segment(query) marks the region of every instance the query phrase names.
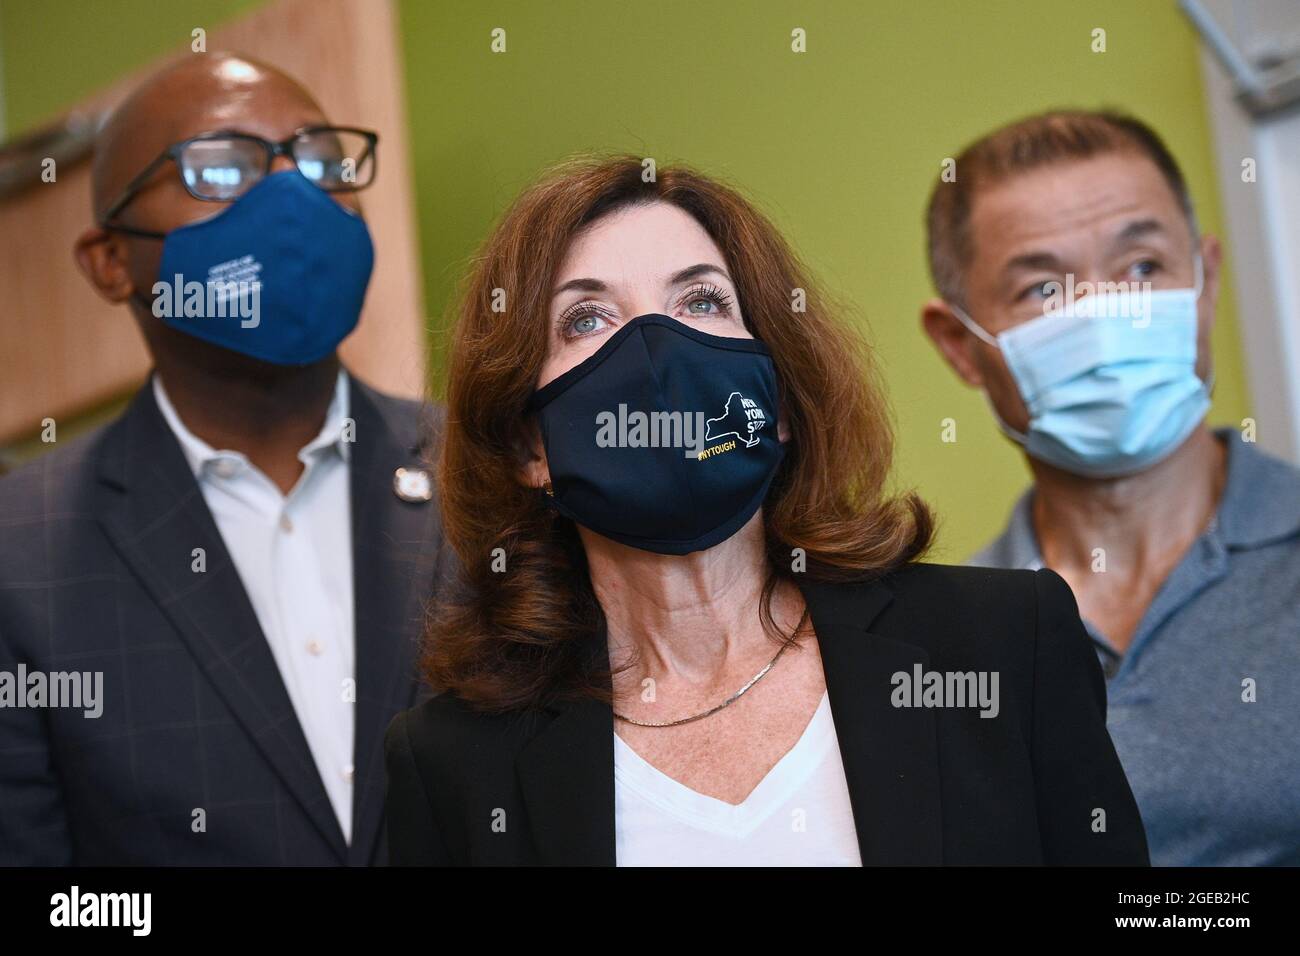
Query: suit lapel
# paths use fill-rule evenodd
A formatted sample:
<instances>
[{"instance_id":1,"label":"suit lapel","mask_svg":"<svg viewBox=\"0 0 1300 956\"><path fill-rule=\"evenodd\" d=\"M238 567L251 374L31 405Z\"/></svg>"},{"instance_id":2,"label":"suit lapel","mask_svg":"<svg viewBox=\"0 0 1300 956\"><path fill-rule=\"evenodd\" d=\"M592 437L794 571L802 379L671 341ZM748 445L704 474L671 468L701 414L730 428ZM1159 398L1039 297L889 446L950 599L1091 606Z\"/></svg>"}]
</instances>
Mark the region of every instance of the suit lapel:
<instances>
[{"instance_id":1,"label":"suit lapel","mask_svg":"<svg viewBox=\"0 0 1300 956\"><path fill-rule=\"evenodd\" d=\"M560 702L547 709L553 715L517 756L515 768L534 841L542 865L615 866L614 716L610 704L590 699ZM603 628L586 638L581 652L593 663L607 660L607 638Z\"/></svg>"},{"instance_id":2,"label":"suit lapel","mask_svg":"<svg viewBox=\"0 0 1300 956\"><path fill-rule=\"evenodd\" d=\"M442 550L438 510L434 501L407 502L394 493L395 470L420 467L425 456L422 440L428 441L434 430L433 421L418 422L415 415L385 415L379 398L353 377L349 402L356 429L350 464L355 621L356 689L353 840L347 856L350 864L373 862L383 814L385 790L383 735L393 714L413 705L417 683L417 659L423 608L432 594Z\"/></svg>"},{"instance_id":3,"label":"suit lapel","mask_svg":"<svg viewBox=\"0 0 1300 956\"><path fill-rule=\"evenodd\" d=\"M259 750L330 846L343 859L344 839L270 649L242 583L189 466L156 405L151 388L146 386L106 438L100 472L98 515L110 541L175 628L197 662ZM206 570L195 570L196 549L202 549Z\"/></svg>"},{"instance_id":4,"label":"suit lapel","mask_svg":"<svg viewBox=\"0 0 1300 956\"><path fill-rule=\"evenodd\" d=\"M867 631L894 598L888 588L878 581L863 585L805 584L803 590L821 650L829 698L849 791L863 865L942 864L942 826L936 721L932 710L893 707L891 675L901 671L911 674L914 664L929 665L926 651L893 635L900 613L881 620L876 633Z\"/></svg>"},{"instance_id":5,"label":"suit lapel","mask_svg":"<svg viewBox=\"0 0 1300 956\"><path fill-rule=\"evenodd\" d=\"M537 849L544 865L611 866L616 865L614 802L614 760L613 719L610 705L592 700L583 700L561 705L558 715L530 742L517 759L516 768Z\"/></svg>"}]
</instances>

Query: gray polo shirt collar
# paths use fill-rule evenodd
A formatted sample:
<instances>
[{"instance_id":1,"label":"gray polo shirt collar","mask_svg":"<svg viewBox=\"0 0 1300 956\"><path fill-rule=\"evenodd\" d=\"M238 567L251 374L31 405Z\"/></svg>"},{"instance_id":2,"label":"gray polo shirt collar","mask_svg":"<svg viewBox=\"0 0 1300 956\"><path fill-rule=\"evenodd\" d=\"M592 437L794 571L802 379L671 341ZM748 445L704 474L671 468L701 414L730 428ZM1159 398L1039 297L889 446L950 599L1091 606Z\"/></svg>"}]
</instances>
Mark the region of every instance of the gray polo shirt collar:
<instances>
[{"instance_id":1,"label":"gray polo shirt collar","mask_svg":"<svg viewBox=\"0 0 1300 956\"><path fill-rule=\"evenodd\" d=\"M1214 432L1224 440L1228 450L1228 475L1223 497L1217 515L1218 528L1227 547L1242 550L1268 545L1295 535L1300 529L1300 473L1279 460L1260 453L1253 444L1241 441L1239 433L1229 427Z\"/></svg>"}]
</instances>

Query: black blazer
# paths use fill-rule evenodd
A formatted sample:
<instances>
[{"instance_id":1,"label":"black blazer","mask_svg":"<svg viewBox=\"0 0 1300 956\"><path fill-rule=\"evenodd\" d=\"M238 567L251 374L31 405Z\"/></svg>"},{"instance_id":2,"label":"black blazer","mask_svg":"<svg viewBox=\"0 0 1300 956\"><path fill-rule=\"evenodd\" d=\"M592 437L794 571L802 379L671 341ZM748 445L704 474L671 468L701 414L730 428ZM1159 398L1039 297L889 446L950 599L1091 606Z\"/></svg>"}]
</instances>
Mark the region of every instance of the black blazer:
<instances>
[{"instance_id":1,"label":"black blazer","mask_svg":"<svg viewBox=\"0 0 1300 956\"><path fill-rule=\"evenodd\" d=\"M259 622L184 455L146 386L117 421L0 479L0 671L102 671L104 714L89 720L80 711L0 708L0 864L353 865L384 861L382 737L393 715L416 702L415 659L422 603L430 594L443 550L437 502L410 503L394 494L394 469L420 463L424 428L421 405L380 395L352 378L349 414L356 424L350 464L356 651L356 690L353 840L347 846ZM206 550L206 572L192 570L194 548Z\"/></svg>"},{"instance_id":2,"label":"black blazer","mask_svg":"<svg viewBox=\"0 0 1300 956\"><path fill-rule=\"evenodd\" d=\"M816 630L863 863L873 864L1148 864L1148 854L1139 812L1105 727L1105 682L1068 587L1056 573L914 565L871 583L850 585L809 584L802 587ZM485 717L447 693L396 717L387 734L389 840L392 863L420 865L615 864L613 721L609 705L586 701L537 712ZM996 718L981 718L977 710L893 707L893 675L915 667L938 671L998 671L1001 709Z\"/></svg>"}]
</instances>

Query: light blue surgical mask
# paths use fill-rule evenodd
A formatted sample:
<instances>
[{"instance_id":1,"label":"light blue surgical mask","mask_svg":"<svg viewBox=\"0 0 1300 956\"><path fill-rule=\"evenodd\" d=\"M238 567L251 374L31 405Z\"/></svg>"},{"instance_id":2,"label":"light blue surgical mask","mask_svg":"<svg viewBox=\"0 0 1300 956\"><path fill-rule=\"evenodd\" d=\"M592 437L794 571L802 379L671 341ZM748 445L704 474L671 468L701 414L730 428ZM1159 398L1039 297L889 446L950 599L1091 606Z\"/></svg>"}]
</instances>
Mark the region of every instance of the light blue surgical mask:
<instances>
[{"instance_id":1,"label":"light blue surgical mask","mask_svg":"<svg viewBox=\"0 0 1300 956\"><path fill-rule=\"evenodd\" d=\"M1081 476L1101 478L1127 476L1147 469L1177 449L1202 421L1209 407L1209 389L1196 374L1198 305L1203 283L1202 261L1197 256L1195 287L1169 290L1134 290L1094 294L1065 304L1062 308L992 336L957 305L950 305L959 320L976 336L1001 350L1031 417L1025 434L1011 428L993 411L1002 430L1036 459Z\"/></svg>"}]
</instances>

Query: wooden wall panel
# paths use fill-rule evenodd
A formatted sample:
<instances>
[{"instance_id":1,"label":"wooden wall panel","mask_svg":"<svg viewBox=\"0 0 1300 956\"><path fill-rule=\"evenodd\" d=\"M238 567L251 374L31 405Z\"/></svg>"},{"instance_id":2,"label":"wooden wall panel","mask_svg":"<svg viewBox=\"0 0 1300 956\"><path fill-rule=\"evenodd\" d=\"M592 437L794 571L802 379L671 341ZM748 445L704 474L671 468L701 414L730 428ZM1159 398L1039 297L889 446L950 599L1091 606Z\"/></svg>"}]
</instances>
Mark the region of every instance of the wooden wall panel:
<instances>
[{"instance_id":1,"label":"wooden wall panel","mask_svg":"<svg viewBox=\"0 0 1300 956\"><path fill-rule=\"evenodd\" d=\"M341 348L346 364L361 377L389 393L414 396L425 391L426 338L396 17L391 0L276 0L250 15L209 32L206 49L242 52L282 68L312 91L332 121L375 128L380 134L379 173L375 183L361 195L376 248L376 264L360 326ZM129 310L102 302L72 261L72 243L91 220L89 162L59 168L56 184L36 184L0 204L0 303L0 444L33 434L45 416L63 421L137 388L148 371L148 356ZM91 111L114 106L144 77L176 56L194 56L186 49L159 60L77 106Z\"/></svg>"}]
</instances>

